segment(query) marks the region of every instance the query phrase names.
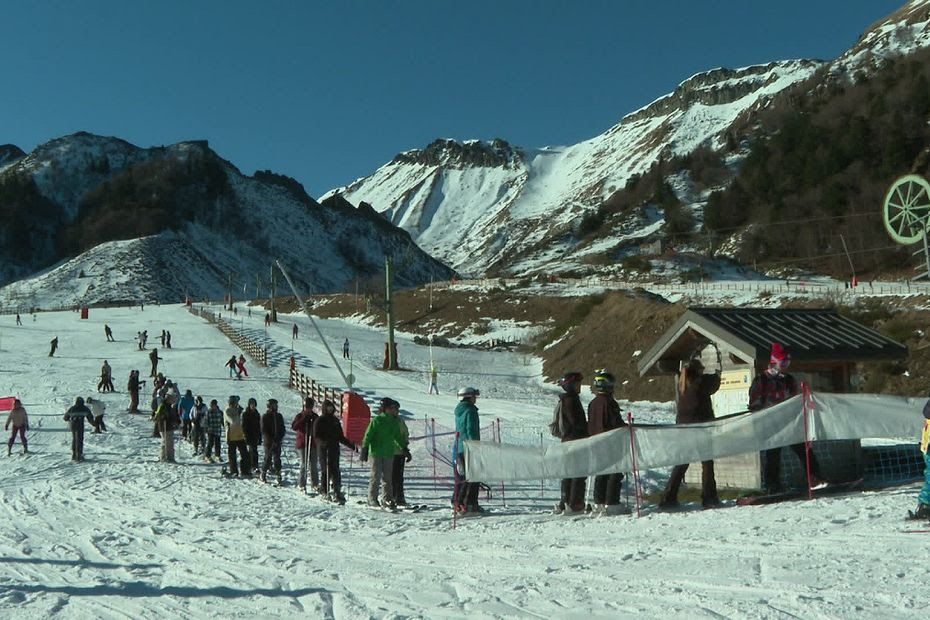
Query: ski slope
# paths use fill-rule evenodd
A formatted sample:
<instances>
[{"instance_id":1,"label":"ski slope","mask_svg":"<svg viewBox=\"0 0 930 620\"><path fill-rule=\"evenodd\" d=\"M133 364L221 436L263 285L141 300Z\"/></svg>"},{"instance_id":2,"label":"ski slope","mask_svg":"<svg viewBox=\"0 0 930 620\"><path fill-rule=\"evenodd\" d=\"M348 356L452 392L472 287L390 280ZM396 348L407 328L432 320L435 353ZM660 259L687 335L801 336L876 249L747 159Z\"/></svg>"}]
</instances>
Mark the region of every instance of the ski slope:
<instances>
[{"instance_id":1,"label":"ski slope","mask_svg":"<svg viewBox=\"0 0 930 620\"><path fill-rule=\"evenodd\" d=\"M293 350L299 366L323 382L337 387L339 374L305 317L288 317L265 331L260 309L250 317L242 305L233 320L256 338L267 338L272 365L267 370L249 364L249 379L232 381L223 365L235 349L216 328L177 305L91 311L88 321L71 312L43 313L16 328L13 316L0 316L0 395L20 395L30 413L30 455L0 456L0 616L14 618L308 617L313 618L659 617L830 618L918 617L926 614L921 558L930 542L925 534L905 534L902 516L916 501L917 486L776 505L663 514L647 506L642 517L566 518L547 514L557 497L553 481L506 488L481 501L492 513L452 524L447 484L434 479L425 440L414 441L407 485L408 500L436 508L413 514L389 514L359 505L368 473L342 454L347 506L337 507L300 494L293 486L277 488L253 481L221 479L218 468L193 457L187 443L177 445L178 465L161 464L148 415L127 415L126 378L133 367L148 375L148 356L132 340L138 330L148 329L150 350L162 328L172 331L172 350L161 350L160 370L196 394L223 402L229 394L277 400L288 423L299 410L300 396L286 387L287 360ZM537 442L550 415L556 389L541 383L539 361L516 354L434 348L442 395L426 395L429 350L399 337L399 361L406 371L381 372L382 334L349 321L319 321L336 355L348 337L358 392L371 400L387 395L399 401L413 436L421 436L425 419L434 418L438 427L451 426L457 385L477 386L483 426L500 417L504 441ZM106 395L108 433L85 436L85 463L72 464L63 413L77 395L96 395L97 374L104 358L113 366L117 393ZM669 404L622 403L643 421L669 420ZM296 479L292 434L287 435L284 459L287 479ZM644 472L649 489L662 485L667 472ZM61 348L49 359L48 342L57 334ZM116 343L104 342L103 323L113 328ZM298 341L290 340L294 320L301 330Z\"/></svg>"}]
</instances>

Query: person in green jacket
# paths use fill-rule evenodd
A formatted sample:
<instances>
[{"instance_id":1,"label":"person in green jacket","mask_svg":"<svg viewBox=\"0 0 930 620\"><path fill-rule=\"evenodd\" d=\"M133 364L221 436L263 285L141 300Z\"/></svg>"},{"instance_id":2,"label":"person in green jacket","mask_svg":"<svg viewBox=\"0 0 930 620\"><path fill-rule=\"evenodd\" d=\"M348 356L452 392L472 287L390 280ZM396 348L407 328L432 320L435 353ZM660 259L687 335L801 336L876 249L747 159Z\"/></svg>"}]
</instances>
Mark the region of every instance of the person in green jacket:
<instances>
[{"instance_id":1,"label":"person in green jacket","mask_svg":"<svg viewBox=\"0 0 930 620\"><path fill-rule=\"evenodd\" d=\"M464 470L459 465L464 463L463 452L463 441L468 440L480 440L480 427L478 411L476 400L480 394L479 390L472 387L463 387L458 392L459 401L454 412L456 432L458 436L458 442L455 449L456 461L456 466L460 471ZM460 477L455 485L453 500L453 509L460 513L480 513L485 511L478 505L478 498L479 484L475 482L468 482L464 477Z\"/></svg>"},{"instance_id":2,"label":"person in green jacket","mask_svg":"<svg viewBox=\"0 0 930 620\"><path fill-rule=\"evenodd\" d=\"M372 419L367 428L362 441L361 462L371 461L371 472L368 493L368 505L374 507L379 506L388 510L396 510L393 490L392 475L394 456L398 448L406 449L407 445L403 437L398 417L399 413L399 403L391 398L382 398L380 402L379 413ZM381 501L379 504L378 495L379 482L381 487Z\"/></svg>"}]
</instances>

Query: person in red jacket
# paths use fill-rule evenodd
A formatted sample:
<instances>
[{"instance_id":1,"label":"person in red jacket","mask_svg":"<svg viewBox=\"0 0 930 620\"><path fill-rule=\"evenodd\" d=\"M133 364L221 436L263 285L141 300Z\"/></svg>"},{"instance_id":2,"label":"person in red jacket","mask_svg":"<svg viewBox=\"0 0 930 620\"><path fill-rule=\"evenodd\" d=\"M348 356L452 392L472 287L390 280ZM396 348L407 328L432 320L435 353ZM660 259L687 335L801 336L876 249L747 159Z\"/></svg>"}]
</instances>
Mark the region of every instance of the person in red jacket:
<instances>
[{"instance_id":1,"label":"person in red jacket","mask_svg":"<svg viewBox=\"0 0 930 620\"><path fill-rule=\"evenodd\" d=\"M560 438L562 442L588 437L588 426L584 409L580 401L579 392L583 375L577 372L569 372L564 375L558 383L565 393L559 396L559 401L554 412L553 421L550 425L550 429L553 435ZM580 514L584 512L585 506L585 499L586 477L563 479L561 483L561 499L555 511L559 514Z\"/></svg>"},{"instance_id":2,"label":"person in red jacket","mask_svg":"<svg viewBox=\"0 0 930 620\"><path fill-rule=\"evenodd\" d=\"M304 407L292 422L291 427L296 433L296 448L300 457L300 470L298 484L300 489L306 491L307 470L309 467L312 488L316 491L319 487L319 481L317 465L317 447L312 437L313 426L318 417L314 410L315 400L308 396L304 402Z\"/></svg>"},{"instance_id":3,"label":"person in red jacket","mask_svg":"<svg viewBox=\"0 0 930 620\"><path fill-rule=\"evenodd\" d=\"M613 395L616 380L614 376L605 370L597 370L591 388L596 397L588 404L588 435L592 436L625 426L620 413L620 408ZM624 477L622 473L618 472L596 476L594 482L594 507L592 511L592 516L614 515L621 512L619 502L622 481Z\"/></svg>"},{"instance_id":4,"label":"person in red jacket","mask_svg":"<svg viewBox=\"0 0 930 620\"><path fill-rule=\"evenodd\" d=\"M245 366L246 359L245 361L244 355L240 354L239 359L238 357L237 365L240 376L243 375L247 377L249 376Z\"/></svg>"},{"instance_id":5,"label":"person in red jacket","mask_svg":"<svg viewBox=\"0 0 930 620\"><path fill-rule=\"evenodd\" d=\"M695 357L679 372L676 424L687 424L711 421L714 417L711 397L720 388L721 368L720 355L718 350L716 372L707 375L700 357ZM715 479L713 460L702 461L702 503L705 508L712 508L720 505ZM677 493L690 464L675 465L670 475L660 507L664 509L676 509L679 505Z\"/></svg>"}]
</instances>

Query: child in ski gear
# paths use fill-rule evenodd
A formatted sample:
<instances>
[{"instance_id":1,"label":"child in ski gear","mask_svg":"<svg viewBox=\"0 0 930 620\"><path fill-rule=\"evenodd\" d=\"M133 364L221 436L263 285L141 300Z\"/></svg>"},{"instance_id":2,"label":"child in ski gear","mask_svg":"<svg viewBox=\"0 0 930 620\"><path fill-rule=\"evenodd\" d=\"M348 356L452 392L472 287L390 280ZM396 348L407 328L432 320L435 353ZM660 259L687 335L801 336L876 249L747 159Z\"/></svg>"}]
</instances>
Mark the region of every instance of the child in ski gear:
<instances>
[{"instance_id":1,"label":"child in ski gear","mask_svg":"<svg viewBox=\"0 0 930 620\"><path fill-rule=\"evenodd\" d=\"M258 446L262 441L261 415L257 409L257 402L255 398L248 398L247 406L242 415L242 426L248 451L250 458L249 466L249 471L253 472L257 472L259 468L259 459ZM247 469L243 466L243 470Z\"/></svg>"},{"instance_id":2,"label":"child in ski gear","mask_svg":"<svg viewBox=\"0 0 930 620\"><path fill-rule=\"evenodd\" d=\"M240 354L237 363L238 371L240 375L244 375L247 377L249 376L245 366L246 359L245 361L244 355Z\"/></svg>"},{"instance_id":3,"label":"child in ski gear","mask_svg":"<svg viewBox=\"0 0 930 620\"><path fill-rule=\"evenodd\" d=\"M605 370L597 370L595 374L591 389L595 396L588 406L587 412L588 418L588 435L592 436L625 426L620 413L620 408L613 395L616 379L612 374ZM619 513L619 504L622 481L625 475L618 472L596 476L594 482L594 505L592 516Z\"/></svg>"},{"instance_id":4,"label":"child in ski gear","mask_svg":"<svg viewBox=\"0 0 930 620\"><path fill-rule=\"evenodd\" d=\"M162 359L158 355L158 349L154 347L149 356L151 363L151 370L150 377L157 377L157 370L158 362Z\"/></svg>"},{"instance_id":5,"label":"child in ski gear","mask_svg":"<svg viewBox=\"0 0 930 620\"><path fill-rule=\"evenodd\" d=\"M403 418L398 415L397 419L401 432L402 441L395 449L392 468L392 483L394 504L398 506L406 506L407 504L404 493L404 475L405 463L412 461L412 455L409 449L409 430Z\"/></svg>"},{"instance_id":6,"label":"child in ski gear","mask_svg":"<svg viewBox=\"0 0 930 620\"><path fill-rule=\"evenodd\" d=\"M8 442L8 454L10 456L17 433L19 433L24 455L28 452L27 445L26 431L28 431L28 416L26 411L19 399L15 399L13 405L6 422L5 429L8 431L12 423L13 430Z\"/></svg>"},{"instance_id":7,"label":"child in ski gear","mask_svg":"<svg viewBox=\"0 0 930 620\"><path fill-rule=\"evenodd\" d=\"M251 478L250 457L247 450L244 431L242 425L242 409L238 403L240 399L236 396L230 396L224 416L224 421L226 429L226 436L228 452L229 475L240 476L240 469L237 460L237 451L241 467L241 476L247 478Z\"/></svg>"},{"instance_id":8,"label":"child in ski gear","mask_svg":"<svg viewBox=\"0 0 930 620\"><path fill-rule=\"evenodd\" d=\"M189 388L178 402L178 407L181 419L182 438L186 440L190 440L191 427L192 423L191 412L195 404L195 400L193 396L192 392Z\"/></svg>"},{"instance_id":9,"label":"child in ski gear","mask_svg":"<svg viewBox=\"0 0 930 620\"><path fill-rule=\"evenodd\" d=\"M283 439L286 433L286 428L282 414L278 410L278 403L276 399L269 399L266 406L266 411L261 417L261 430L264 452L264 460L261 472L261 481L266 481L267 471L273 467L277 481L281 483L281 448Z\"/></svg>"},{"instance_id":10,"label":"child in ski gear","mask_svg":"<svg viewBox=\"0 0 930 620\"><path fill-rule=\"evenodd\" d=\"M379 506L378 494L379 482L381 486L381 506L391 509L396 508L393 501L393 483L392 478L394 454L398 446L405 445L398 420L399 403L391 398L381 398L379 412L370 422L363 437L361 457L361 462L366 462L371 457L371 472L368 491L368 503L372 506Z\"/></svg>"},{"instance_id":11,"label":"child in ski gear","mask_svg":"<svg viewBox=\"0 0 930 620\"><path fill-rule=\"evenodd\" d=\"M172 392L168 392L156 411L155 418L156 425L158 426L162 442L161 445L160 461L164 462L175 463L174 450L174 430L180 425L180 418L177 407L177 400L176 395Z\"/></svg>"},{"instance_id":12,"label":"child in ski gear","mask_svg":"<svg viewBox=\"0 0 930 620\"><path fill-rule=\"evenodd\" d=\"M72 461L84 461L83 450L84 424L85 419L89 422L93 422L91 411L85 406L83 397L77 397L73 406L67 410L63 417L69 424L72 437L71 447L72 449Z\"/></svg>"},{"instance_id":13,"label":"child in ski gear","mask_svg":"<svg viewBox=\"0 0 930 620\"><path fill-rule=\"evenodd\" d=\"M560 438L562 442L570 441L583 438L588 436L588 425L579 395L580 386L583 378L582 374L577 372L568 372L560 379L559 386L566 392L561 395L554 411L553 420L550 429L554 435ZM563 479L561 483L561 499L556 512L577 513L583 512L585 508L585 497L586 477Z\"/></svg>"},{"instance_id":14,"label":"child in ski gear","mask_svg":"<svg viewBox=\"0 0 930 620\"><path fill-rule=\"evenodd\" d=\"M223 412L218 406L217 399L212 399L206 414L205 428L208 439L205 452L205 459L212 463L214 459L221 460L220 451L221 437L224 427L224 416Z\"/></svg>"},{"instance_id":15,"label":"child in ski gear","mask_svg":"<svg viewBox=\"0 0 930 620\"><path fill-rule=\"evenodd\" d=\"M94 433L100 433L107 430L103 419L105 414L106 404L98 398L88 397L85 402L90 406L93 416L92 426L94 427Z\"/></svg>"},{"instance_id":16,"label":"child in ski gear","mask_svg":"<svg viewBox=\"0 0 930 620\"><path fill-rule=\"evenodd\" d=\"M722 366L718 350L717 355L717 367L712 374L706 374L701 357L694 357L685 367L680 370L677 388L677 407L676 424L690 424L710 421L714 419L713 406L710 397L719 390ZM705 508L718 506L720 502L717 492L713 460L702 461L702 503ZM674 508L678 506L677 493L690 464L678 464L673 468L667 483L660 507L667 508Z\"/></svg>"},{"instance_id":17,"label":"child in ski gear","mask_svg":"<svg viewBox=\"0 0 930 620\"><path fill-rule=\"evenodd\" d=\"M793 376L785 372L790 364L790 356L780 343L771 344L769 368L757 374L750 387L748 410L758 411L787 400L797 394L797 387ZM783 490L781 479L781 447L763 451L764 463L764 484L768 492L775 493ZM805 464L809 455L810 469L808 473L812 486L822 483L818 461L812 449L808 452L804 443L798 443L790 446L801 462L802 470L806 469Z\"/></svg>"},{"instance_id":18,"label":"child in ski gear","mask_svg":"<svg viewBox=\"0 0 930 620\"><path fill-rule=\"evenodd\" d=\"M914 512L909 512L909 518L916 519L930 520L930 400L928 400L923 409L924 422L921 436L920 447L923 457L925 465L924 474L924 484L918 496L918 506Z\"/></svg>"},{"instance_id":19,"label":"child in ski gear","mask_svg":"<svg viewBox=\"0 0 930 620\"><path fill-rule=\"evenodd\" d=\"M317 465L317 446L312 437L312 431L318 416L314 411L315 400L309 396L304 399L304 407L292 422L291 427L296 433L296 448L300 457L300 470L298 482L299 488L303 490L306 486L307 471L309 467L312 488L316 489L319 485L319 481Z\"/></svg>"},{"instance_id":20,"label":"child in ski gear","mask_svg":"<svg viewBox=\"0 0 930 620\"><path fill-rule=\"evenodd\" d=\"M319 464L321 476L321 491L333 501L344 503L345 499L341 492L340 449L339 443L357 452L357 446L348 440L344 435L340 420L335 414L335 404L328 399L323 402L322 413L313 425L312 436L319 453Z\"/></svg>"},{"instance_id":21,"label":"child in ski gear","mask_svg":"<svg viewBox=\"0 0 930 620\"><path fill-rule=\"evenodd\" d=\"M55 353L58 347L58 339L56 335L50 342L50 351L48 356L50 357L54 356Z\"/></svg>"},{"instance_id":22,"label":"child in ski gear","mask_svg":"<svg viewBox=\"0 0 930 620\"><path fill-rule=\"evenodd\" d=\"M238 369L237 361L235 355L232 355L224 366L229 368L229 375L231 379L235 375L236 379L241 379L241 375Z\"/></svg>"},{"instance_id":23,"label":"child in ski gear","mask_svg":"<svg viewBox=\"0 0 930 620\"><path fill-rule=\"evenodd\" d=\"M456 432L459 440L455 447L456 476L464 470L463 445L464 440L480 441L480 423L476 399L480 395L480 391L472 387L465 387L458 391L459 400L454 412ZM478 504L479 483L467 481L467 470L465 475L455 482L453 498L453 509L460 513L479 512L483 511Z\"/></svg>"}]
</instances>

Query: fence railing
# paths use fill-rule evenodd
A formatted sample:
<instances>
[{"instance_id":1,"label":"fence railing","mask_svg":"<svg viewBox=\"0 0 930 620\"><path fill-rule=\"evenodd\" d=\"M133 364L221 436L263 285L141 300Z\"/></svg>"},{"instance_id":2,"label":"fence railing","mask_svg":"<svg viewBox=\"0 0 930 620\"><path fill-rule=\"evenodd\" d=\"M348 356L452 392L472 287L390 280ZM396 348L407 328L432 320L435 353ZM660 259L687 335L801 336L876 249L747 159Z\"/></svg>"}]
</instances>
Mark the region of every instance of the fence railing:
<instances>
[{"instance_id":1,"label":"fence railing","mask_svg":"<svg viewBox=\"0 0 930 620\"><path fill-rule=\"evenodd\" d=\"M267 367L268 363L268 358L267 349L264 345L257 343L240 331L236 330L232 325L213 312L200 307L195 308L192 306L188 308L191 313L200 316L216 326L225 335L241 350L247 354L261 366Z\"/></svg>"},{"instance_id":2,"label":"fence railing","mask_svg":"<svg viewBox=\"0 0 930 620\"><path fill-rule=\"evenodd\" d=\"M341 407L343 391L335 388L328 387L316 381L303 373L292 365L289 374L289 387L296 390L305 398L308 396L314 399L315 403L321 403L325 400L330 400Z\"/></svg>"}]
</instances>

